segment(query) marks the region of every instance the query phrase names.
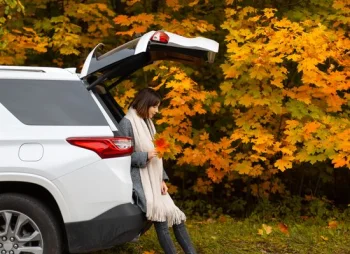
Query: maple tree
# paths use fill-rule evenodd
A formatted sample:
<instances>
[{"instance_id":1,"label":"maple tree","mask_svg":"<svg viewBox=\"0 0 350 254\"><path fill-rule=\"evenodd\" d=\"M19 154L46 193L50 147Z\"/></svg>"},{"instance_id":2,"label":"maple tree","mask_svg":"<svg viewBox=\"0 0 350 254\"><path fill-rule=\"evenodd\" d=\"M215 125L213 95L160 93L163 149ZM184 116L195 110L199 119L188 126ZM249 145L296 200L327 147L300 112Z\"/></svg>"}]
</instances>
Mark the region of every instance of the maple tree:
<instances>
[{"instance_id":1,"label":"maple tree","mask_svg":"<svg viewBox=\"0 0 350 254\"><path fill-rule=\"evenodd\" d=\"M2 41L2 49L0 53L0 64L17 65L28 64L35 65L79 67L90 49L102 41L111 38L113 25L112 18L116 14L112 11L106 1L76 1L63 1L41 0L36 1L22 0L6 0L0 2L0 12L3 18L0 21L0 30Z\"/></svg>"},{"instance_id":2,"label":"maple tree","mask_svg":"<svg viewBox=\"0 0 350 254\"><path fill-rule=\"evenodd\" d=\"M350 42L345 30L335 18L330 22L331 28L326 27L329 20L323 24L316 20L306 19L301 22L295 22L285 17L277 18L276 9L266 8L261 10L251 7L226 8L226 20L221 27L229 31L226 40L228 48L225 62L222 66L225 76L221 89L225 105L231 106L235 119L235 127L232 131L230 138L233 142L239 142L241 146L245 144L249 146L244 154L237 153L233 161L242 167L236 167L239 173L252 174L272 174L277 173L276 169L282 171L304 162L312 163L331 161L335 167L350 167L349 132L350 125L349 116L349 58L347 46ZM333 4L335 13L340 1Z\"/></svg>"},{"instance_id":3,"label":"maple tree","mask_svg":"<svg viewBox=\"0 0 350 254\"><path fill-rule=\"evenodd\" d=\"M227 0L224 7L226 20L221 24L221 28L227 31L225 42L227 49L224 62L221 66L224 76L219 89L203 89L192 77L199 78L195 70L180 66L176 67L157 63L146 70L154 73L153 83L156 89L166 88L167 107L162 109L162 118L156 123L165 124L164 133L172 133L179 146L177 164L194 166L205 171L210 181L203 180L203 175L199 176L194 187L195 191L206 193L211 182L220 183L226 176L229 181L240 177L245 181L250 180L244 176L262 179L257 183L250 183L249 190L256 196L267 196L271 193L283 193L285 189L283 182L274 175L301 163L332 162L335 167L350 167L349 132L349 58L347 47L349 43L346 26L349 21L346 1L336 1L332 2L314 1L313 6L317 11L312 13L310 8L301 13L299 8L292 9L255 7L240 2ZM174 14L178 11L196 5L199 9L204 7L197 0L187 4L181 1L165 1L162 14L135 12L140 1L127 1L131 15L119 15L113 20L122 28L116 34L128 36L152 29L160 28L187 36L193 36L206 31L215 38L221 33L215 31L210 23L195 18L196 8L191 19ZM199 116L211 118L211 114L218 119L214 125L217 129L193 127ZM322 16L325 12L333 15ZM198 120L205 126L207 122ZM206 0L204 4L214 3Z\"/></svg>"}]
</instances>

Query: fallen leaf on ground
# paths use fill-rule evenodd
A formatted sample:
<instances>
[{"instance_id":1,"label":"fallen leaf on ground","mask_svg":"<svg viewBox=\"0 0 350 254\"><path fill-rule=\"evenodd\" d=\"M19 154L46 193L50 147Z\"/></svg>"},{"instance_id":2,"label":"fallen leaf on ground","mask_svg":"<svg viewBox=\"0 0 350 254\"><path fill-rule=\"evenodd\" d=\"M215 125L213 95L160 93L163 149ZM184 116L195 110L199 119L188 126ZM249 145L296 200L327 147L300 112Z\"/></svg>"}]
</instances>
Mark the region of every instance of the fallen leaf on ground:
<instances>
[{"instance_id":1,"label":"fallen leaf on ground","mask_svg":"<svg viewBox=\"0 0 350 254\"><path fill-rule=\"evenodd\" d=\"M278 224L278 227L280 231L284 234L289 235L289 233L288 226L285 224L281 222L281 223Z\"/></svg>"},{"instance_id":2,"label":"fallen leaf on ground","mask_svg":"<svg viewBox=\"0 0 350 254\"><path fill-rule=\"evenodd\" d=\"M328 228L332 229L336 229L338 226L338 222L336 221L329 221L328 226Z\"/></svg>"},{"instance_id":3,"label":"fallen leaf on ground","mask_svg":"<svg viewBox=\"0 0 350 254\"><path fill-rule=\"evenodd\" d=\"M218 220L219 222L224 223L227 221L226 217L222 215L218 218Z\"/></svg>"},{"instance_id":4,"label":"fallen leaf on ground","mask_svg":"<svg viewBox=\"0 0 350 254\"><path fill-rule=\"evenodd\" d=\"M272 231L272 227L265 224L262 224L262 228L258 230L258 234L261 235L265 235L263 234L269 235Z\"/></svg>"},{"instance_id":5,"label":"fallen leaf on ground","mask_svg":"<svg viewBox=\"0 0 350 254\"><path fill-rule=\"evenodd\" d=\"M328 238L324 236L321 236L321 239L325 240L323 241L328 241Z\"/></svg>"},{"instance_id":6,"label":"fallen leaf on ground","mask_svg":"<svg viewBox=\"0 0 350 254\"><path fill-rule=\"evenodd\" d=\"M155 251L153 250L149 250L151 251L144 251L143 254L155 254Z\"/></svg>"}]
</instances>

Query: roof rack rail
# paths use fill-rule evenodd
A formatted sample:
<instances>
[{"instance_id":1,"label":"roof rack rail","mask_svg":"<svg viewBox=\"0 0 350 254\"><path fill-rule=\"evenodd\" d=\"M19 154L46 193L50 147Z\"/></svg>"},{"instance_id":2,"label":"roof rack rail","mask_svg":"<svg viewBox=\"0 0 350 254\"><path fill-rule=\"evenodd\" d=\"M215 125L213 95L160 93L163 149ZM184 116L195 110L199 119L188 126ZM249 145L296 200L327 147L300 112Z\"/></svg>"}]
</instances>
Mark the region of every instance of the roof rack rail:
<instances>
[{"instance_id":1,"label":"roof rack rail","mask_svg":"<svg viewBox=\"0 0 350 254\"><path fill-rule=\"evenodd\" d=\"M12 71L17 72L15 71L30 72L38 72L45 73L45 71L44 70L36 69L17 69L5 68L1 68L0 66L0 71Z\"/></svg>"}]
</instances>

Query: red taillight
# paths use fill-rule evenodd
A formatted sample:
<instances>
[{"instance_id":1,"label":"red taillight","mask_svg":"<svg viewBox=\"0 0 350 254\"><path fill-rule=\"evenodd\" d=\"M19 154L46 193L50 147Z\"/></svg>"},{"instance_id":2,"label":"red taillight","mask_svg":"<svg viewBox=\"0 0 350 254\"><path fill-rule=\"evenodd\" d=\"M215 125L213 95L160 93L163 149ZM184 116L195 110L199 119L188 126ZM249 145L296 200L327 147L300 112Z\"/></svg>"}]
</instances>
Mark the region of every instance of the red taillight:
<instances>
[{"instance_id":1,"label":"red taillight","mask_svg":"<svg viewBox=\"0 0 350 254\"><path fill-rule=\"evenodd\" d=\"M161 31L157 31L157 33L156 31L152 37L151 36L151 41L161 43L165 43L166 45L169 41L169 37L165 32Z\"/></svg>"},{"instance_id":2,"label":"red taillight","mask_svg":"<svg viewBox=\"0 0 350 254\"><path fill-rule=\"evenodd\" d=\"M71 137L73 138L67 138L67 142L75 146L91 150L97 153L102 159L109 158L125 156L132 154L133 150L133 146L131 138L127 137L118 137L114 138L104 137L75 137L77 138Z\"/></svg>"}]
</instances>

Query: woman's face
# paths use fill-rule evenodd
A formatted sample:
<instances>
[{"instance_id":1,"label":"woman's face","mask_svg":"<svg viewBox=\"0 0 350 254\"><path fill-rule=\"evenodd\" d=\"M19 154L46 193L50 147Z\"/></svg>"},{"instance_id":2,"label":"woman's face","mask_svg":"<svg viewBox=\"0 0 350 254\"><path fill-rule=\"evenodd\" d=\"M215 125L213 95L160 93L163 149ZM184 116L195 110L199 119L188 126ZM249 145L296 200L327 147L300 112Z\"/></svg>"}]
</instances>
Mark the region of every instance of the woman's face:
<instances>
[{"instance_id":1,"label":"woman's face","mask_svg":"<svg viewBox=\"0 0 350 254\"><path fill-rule=\"evenodd\" d=\"M158 108L160 104L159 102L156 106L151 106L148 110L148 115L151 120L155 114L158 113Z\"/></svg>"}]
</instances>

